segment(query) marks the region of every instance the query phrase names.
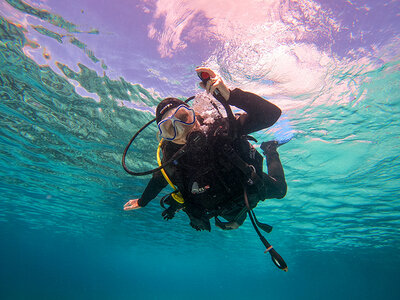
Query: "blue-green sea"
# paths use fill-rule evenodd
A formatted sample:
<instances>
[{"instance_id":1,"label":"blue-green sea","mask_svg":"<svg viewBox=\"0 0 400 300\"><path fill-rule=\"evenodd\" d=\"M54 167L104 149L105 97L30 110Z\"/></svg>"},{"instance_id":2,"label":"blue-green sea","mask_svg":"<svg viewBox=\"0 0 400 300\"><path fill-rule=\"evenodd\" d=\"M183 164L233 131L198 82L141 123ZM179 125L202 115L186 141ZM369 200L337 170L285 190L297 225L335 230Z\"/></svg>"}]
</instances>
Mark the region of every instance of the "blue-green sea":
<instances>
[{"instance_id":1,"label":"blue-green sea","mask_svg":"<svg viewBox=\"0 0 400 300\"><path fill-rule=\"evenodd\" d=\"M278 148L289 188L285 199L268 199L255 209L258 218L274 227L267 238L285 260L289 269L286 273L275 267L248 220L236 231L223 231L213 226L211 232L197 232L190 227L187 216L182 212L169 222L163 221L158 197L142 210L123 212L123 203L140 196L150 177L133 177L125 173L121 165L122 152L133 134L144 124L153 118L156 104L167 96L187 97L200 92L194 68L204 63L216 68L228 83L250 89L261 83L270 85L269 74L251 74L242 81L237 74L241 65L217 57L185 56L182 61L171 58L157 69L167 77L178 70L182 73L176 82L150 84L150 76L126 76L116 71L108 72L107 57L102 57L79 40L81 36L101 41L101 34L79 33L71 23L18 6L23 1L3 1L21 15L39 19L41 23L16 22L5 9L0 14L0 299L400 299L400 85L399 40L395 39L364 59L342 60L340 64L326 63L327 75L317 90L287 94L281 98L274 92L270 99L285 112L273 128L255 134L259 142L290 136L293 140ZM140 135L129 153L127 162L132 169L144 170L156 167L157 129L154 124ZM129 61L120 55L117 59L139 72L146 65L152 70L158 63L137 55ZM33 32L48 42L48 48L57 47L64 58L50 63L38 40L30 39ZM31 52L39 48L42 63ZM225 44L218 52L228 51ZM55 33L64 30L64 36Z\"/></svg>"}]
</instances>

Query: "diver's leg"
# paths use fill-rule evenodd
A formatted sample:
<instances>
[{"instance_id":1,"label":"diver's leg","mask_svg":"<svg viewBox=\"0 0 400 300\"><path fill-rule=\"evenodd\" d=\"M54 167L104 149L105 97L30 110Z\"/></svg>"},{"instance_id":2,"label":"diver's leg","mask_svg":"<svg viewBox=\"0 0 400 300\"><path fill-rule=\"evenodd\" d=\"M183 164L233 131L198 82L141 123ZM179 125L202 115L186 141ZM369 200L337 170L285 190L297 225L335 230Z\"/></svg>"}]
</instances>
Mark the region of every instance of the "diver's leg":
<instances>
[{"instance_id":1,"label":"diver's leg","mask_svg":"<svg viewBox=\"0 0 400 300\"><path fill-rule=\"evenodd\" d=\"M285 179L284 171L277 150L278 142L274 141L266 142L261 144L261 148L264 152L266 158L268 170L268 175L263 172L263 180L266 187L266 198L276 198L281 199L286 195L287 189L287 185Z\"/></svg>"}]
</instances>

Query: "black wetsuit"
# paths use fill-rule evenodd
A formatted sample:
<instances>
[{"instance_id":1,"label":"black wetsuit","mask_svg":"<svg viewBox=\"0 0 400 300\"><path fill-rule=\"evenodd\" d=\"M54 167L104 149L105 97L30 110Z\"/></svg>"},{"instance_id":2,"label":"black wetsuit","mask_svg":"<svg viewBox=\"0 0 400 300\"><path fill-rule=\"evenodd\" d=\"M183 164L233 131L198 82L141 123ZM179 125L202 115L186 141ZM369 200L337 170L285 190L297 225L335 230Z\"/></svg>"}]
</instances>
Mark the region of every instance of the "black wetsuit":
<instances>
[{"instance_id":1,"label":"black wetsuit","mask_svg":"<svg viewBox=\"0 0 400 300\"><path fill-rule=\"evenodd\" d=\"M187 166L192 164L194 168L204 169L206 165L210 165L203 154L199 162L193 161L189 155L185 155L174 164L169 165L165 169L172 182L177 186L184 196L186 211L190 217L200 217L206 212L218 208L218 214L229 221L236 221L240 226L246 218L246 210L243 199L243 188L241 184L235 181L235 177L228 178L229 193L219 184L213 183L217 181L212 176L216 173L209 169L203 172L206 179L199 179L195 183L199 188L208 189L206 193L193 193L193 178L184 177L188 170ZM238 136L246 135L271 126L280 118L281 111L278 107L257 95L237 89L230 92L229 105L235 106L246 112L236 118ZM250 206L254 208L260 200L271 198L284 198L287 188L283 170L276 147L272 147L265 153L267 160L268 174L262 173L262 166L259 172L262 184L248 190ZM160 172L155 172L138 202L141 207L145 206L161 192L168 184ZM183 146L168 142L163 145L163 159L168 159ZM214 180L209 184L203 181L210 177ZM227 176L235 173L227 170ZM223 178L218 182L224 182ZM186 180L191 180L190 184Z\"/></svg>"}]
</instances>

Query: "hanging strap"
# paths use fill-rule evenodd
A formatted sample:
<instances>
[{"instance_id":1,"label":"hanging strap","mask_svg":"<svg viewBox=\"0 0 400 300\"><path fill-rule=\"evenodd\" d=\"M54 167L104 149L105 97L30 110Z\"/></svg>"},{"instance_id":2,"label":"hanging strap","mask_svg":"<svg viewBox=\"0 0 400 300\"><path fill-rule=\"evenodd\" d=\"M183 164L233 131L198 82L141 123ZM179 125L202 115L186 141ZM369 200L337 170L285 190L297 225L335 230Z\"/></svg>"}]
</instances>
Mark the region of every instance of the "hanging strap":
<instances>
[{"instance_id":1,"label":"hanging strap","mask_svg":"<svg viewBox=\"0 0 400 300\"><path fill-rule=\"evenodd\" d=\"M264 253L269 253L274 264L280 269L286 272L288 271L288 267L283 259L261 233L259 230L255 221L255 215L249 205L246 187L244 187L244 197L245 203L248 209L248 214L252 223L253 226L260 239L266 248L266 249Z\"/></svg>"}]
</instances>

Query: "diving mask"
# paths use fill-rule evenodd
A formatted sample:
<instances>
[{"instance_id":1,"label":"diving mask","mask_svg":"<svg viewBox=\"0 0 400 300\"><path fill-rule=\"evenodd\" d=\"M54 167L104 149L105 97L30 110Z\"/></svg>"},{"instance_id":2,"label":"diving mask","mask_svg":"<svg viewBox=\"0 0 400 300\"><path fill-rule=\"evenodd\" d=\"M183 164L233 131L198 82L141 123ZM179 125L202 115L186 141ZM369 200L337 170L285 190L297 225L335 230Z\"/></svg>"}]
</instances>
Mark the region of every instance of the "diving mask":
<instances>
[{"instance_id":1,"label":"diving mask","mask_svg":"<svg viewBox=\"0 0 400 300\"><path fill-rule=\"evenodd\" d=\"M167 112L161 121L157 124L159 129L159 133L162 138L171 141L180 136L184 133L187 128L186 126L194 125L196 119L194 110L187 106L182 104L175 109L171 109L171 111Z\"/></svg>"}]
</instances>

